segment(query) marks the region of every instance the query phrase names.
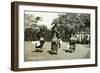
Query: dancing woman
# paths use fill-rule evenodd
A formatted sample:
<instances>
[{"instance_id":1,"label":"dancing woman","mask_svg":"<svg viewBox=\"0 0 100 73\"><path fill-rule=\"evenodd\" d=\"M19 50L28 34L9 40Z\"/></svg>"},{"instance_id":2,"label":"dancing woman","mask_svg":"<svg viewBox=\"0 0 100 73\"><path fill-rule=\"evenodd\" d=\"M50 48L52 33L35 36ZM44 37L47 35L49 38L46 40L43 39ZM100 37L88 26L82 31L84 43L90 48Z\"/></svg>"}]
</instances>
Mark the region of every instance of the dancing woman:
<instances>
[{"instance_id":1,"label":"dancing woman","mask_svg":"<svg viewBox=\"0 0 100 73\"><path fill-rule=\"evenodd\" d=\"M44 32L42 31L44 30L40 29L37 35L38 39L38 43L36 43L36 48L40 48L40 52L43 52L43 46L45 42L44 38L43 37ZM39 42L39 46L38 44Z\"/></svg>"}]
</instances>

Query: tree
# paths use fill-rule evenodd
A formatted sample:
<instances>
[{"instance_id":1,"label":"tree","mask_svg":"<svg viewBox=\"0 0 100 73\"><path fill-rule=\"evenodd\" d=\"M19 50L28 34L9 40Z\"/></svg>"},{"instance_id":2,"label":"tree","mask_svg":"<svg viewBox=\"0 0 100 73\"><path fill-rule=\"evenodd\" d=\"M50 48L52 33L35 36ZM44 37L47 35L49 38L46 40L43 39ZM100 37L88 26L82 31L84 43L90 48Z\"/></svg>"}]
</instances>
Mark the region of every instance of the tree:
<instances>
[{"instance_id":1,"label":"tree","mask_svg":"<svg viewBox=\"0 0 100 73\"><path fill-rule=\"evenodd\" d=\"M33 14L25 14L24 21L25 27L28 28L35 28L36 27L37 29L38 25L37 26L39 20L40 22L42 18L38 16L35 17Z\"/></svg>"},{"instance_id":2,"label":"tree","mask_svg":"<svg viewBox=\"0 0 100 73\"><path fill-rule=\"evenodd\" d=\"M42 18L38 16L34 16L33 14L25 14L24 21L25 32L24 30L25 34L25 40L32 41L32 40L36 40L37 39L36 34L37 34L37 30L41 28L40 27L38 24L38 20L39 22Z\"/></svg>"},{"instance_id":3,"label":"tree","mask_svg":"<svg viewBox=\"0 0 100 73\"><path fill-rule=\"evenodd\" d=\"M40 26L38 27L44 31L48 30L47 29L47 26L43 24L42 25L38 25Z\"/></svg>"},{"instance_id":4,"label":"tree","mask_svg":"<svg viewBox=\"0 0 100 73\"><path fill-rule=\"evenodd\" d=\"M84 31L86 32L90 32L90 14L81 14L80 17L84 24L85 24L83 28Z\"/></svg>"},{"instance_id":5,"label":"tree","mask_svg":"<svg viewBox=\"0 0 100 73\"><path fill-rule=\"evenodd\" d=\"M37 16L35 19L37 24L38 21L41 21L41 17Z\"/></svg>"},{"instance_id":6,"label":"tree","mask_svg":"<svg viewBox=\"0 0 100 73\"><path fill-rule=\"evenodd\" d=\"M71 36L71 34L75 34L73 33L81 31L86 31L87 28L89 31L90 27L90 15L88 14L72 13L61 13L63 14L59 14L58 17L59 18L55 18L52 23L51 25L54 25L52 26L56 25L56 29L57 27L58 31L61 31L61 34L63 30L65 33L63 35L64 39L65 38L69 36ZM59 29L60 29L61 30L59 30Z\"/></svg>"}]
</instances>

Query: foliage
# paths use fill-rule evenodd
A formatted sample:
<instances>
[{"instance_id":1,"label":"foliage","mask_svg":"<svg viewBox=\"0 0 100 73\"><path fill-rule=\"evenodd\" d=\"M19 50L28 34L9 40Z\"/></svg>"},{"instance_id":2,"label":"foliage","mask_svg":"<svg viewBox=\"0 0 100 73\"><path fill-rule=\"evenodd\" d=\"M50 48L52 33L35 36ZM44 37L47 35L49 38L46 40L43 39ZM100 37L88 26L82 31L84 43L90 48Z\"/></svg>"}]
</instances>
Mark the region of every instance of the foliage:
<instances>
[{"instance_id":1,"label":"foliage","mask_svg":"<svg viewBox=\"0 0 100 73\"><path fill-rule=\"evenodd\" d=\"M64 14L59 14L59 17L53 20L52 24L53 26L56 25L56 30L57 28L59 32L60 31L61 34L63 30L63 32L64 32L62 36L62 40L65 41L67 41L67 38L71 37L71 34L74 34L81 31L86 32L90 32L90 15L89 14L85 14L73 13L62 13Z\"/></svg>"},{"instance_id":2,"label":"foliage","mask_svg":"<svg viewBox=\"0 0 100 73\"><path fill-rule=\"evenodd\" d=\"M38 16L35 17L34 15L30 14L25 14L25 21L24 19L25 27L24 31L25 33L25 40L30 41L36 41L37 39L37 34L39 29L42 29L44 33L44 34L43 36L46 41L51 41L53 35L52 35L54 31L55 30L61 34L61 39L64 41L68 41L71 36L71 34L75 34L75 33L83 31L84 32L90 32L90 14L76 13L62 13L58 14L58 17L53 20L51 24L52 27L51 30L47 28L48 27L44 24L39 25L38 22L43 20L42 19L42 18ZM58 38L58 35L57 36Z\"/></svg>"}]
</instances>

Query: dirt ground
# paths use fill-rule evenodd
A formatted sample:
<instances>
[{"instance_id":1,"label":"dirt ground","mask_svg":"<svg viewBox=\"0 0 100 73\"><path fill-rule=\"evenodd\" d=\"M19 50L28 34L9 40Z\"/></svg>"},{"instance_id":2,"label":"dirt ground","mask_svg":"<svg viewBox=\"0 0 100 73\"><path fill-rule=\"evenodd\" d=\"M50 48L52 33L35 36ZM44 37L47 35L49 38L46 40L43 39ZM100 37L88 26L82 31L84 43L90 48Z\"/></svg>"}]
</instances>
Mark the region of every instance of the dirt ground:
<instances>
[{"instance_id":1,"label":"dirt ground","mask_svg":"<svg viewBox=\"0 0 100 73\"><path fill-rule=\"evenodd\" d=\"M39 52L39 50L38 52L39 48L35 48L35 44L34 44L30 41L25 41L24 46L25 44L24 56L24 60L27 61L38 61L51 60L55 60L70 59L85 59L90 58L90 49L88 45L78 44L76 44L76 50L75 51L71 53L71 52L66 51L67 49L66 48L68 44L68 42L63 42L63 43L62 47L58 49L58 54L56 55L54 54L53 56L51 53L51 42L45 42L44 46L43 47L43 52Z\"/></svg>"}]
</instances>

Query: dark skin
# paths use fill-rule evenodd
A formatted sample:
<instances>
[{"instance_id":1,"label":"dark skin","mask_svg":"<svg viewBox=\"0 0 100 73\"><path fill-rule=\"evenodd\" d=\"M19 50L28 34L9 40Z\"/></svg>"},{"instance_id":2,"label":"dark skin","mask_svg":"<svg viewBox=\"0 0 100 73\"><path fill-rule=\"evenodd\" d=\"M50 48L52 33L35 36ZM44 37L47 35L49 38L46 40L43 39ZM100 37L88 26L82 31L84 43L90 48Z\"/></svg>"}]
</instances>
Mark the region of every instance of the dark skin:
<instances>
[{"instance_id":1,"label":"dark skin","mask_svg":"<svg viewBox=\"0 0 100 73\"><path fill-rule=\"evenodd\" d=\"M59 42L55 41L52 40L51 45L52 56L54 54L54 50L56 55L57 55L58 47L58 43ZM57 38L57 34L58 36L57 31L57 29L55 25L52 29L52 38L54 37L54 34L56 34L56 38Z\"/></svg>"},{"instance_id":2,"label":"dark skin","mask_svg":"<svg viewBox=\"0 0 100 73\"><path fill-rule=\"evenodd\" d=\"M39 40L42 36L43 38L43 33L42 29L40 29L37 35L37 36Z\"/></svg>"},{"instance_id":3,"label":"dark skin","mask_svg":"<svg viewBox=\"0 0 100 73\"><path fill-rule=\"evenodd\" d=\"M41 43L40 46L39 46L35 48L40 48L41 51L40 52L44 51L43 50L42 48L45 42L44 40L40 40L41 36L42 38L44 33L42 29L40 29L37 35L38 39L40 42Z\"/></svg>"}]
</instances>

